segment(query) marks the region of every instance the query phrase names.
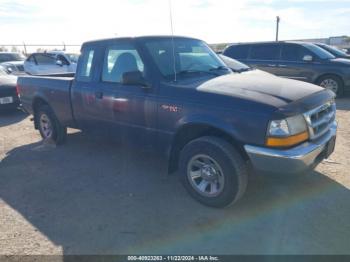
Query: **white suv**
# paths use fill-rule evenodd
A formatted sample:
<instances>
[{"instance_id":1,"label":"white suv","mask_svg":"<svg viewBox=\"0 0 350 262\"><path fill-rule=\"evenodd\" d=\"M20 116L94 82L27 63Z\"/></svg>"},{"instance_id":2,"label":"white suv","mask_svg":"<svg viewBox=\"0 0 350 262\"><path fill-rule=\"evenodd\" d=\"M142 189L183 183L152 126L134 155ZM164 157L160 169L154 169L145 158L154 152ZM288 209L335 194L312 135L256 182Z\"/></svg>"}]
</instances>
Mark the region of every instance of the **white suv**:
<instances>
[{"instance_id":1,"label":"white suv","mask_svg":"<svg viewBox=\"0 0 350 262\"><path fill-rule=\"evenodd\" d=\"M28 57L24 63L24 69L26 73L33 75L61 74L70 73L75 73L76 71L78 55L73 54L69 54L61 51L49 51L51 52L39 53L34 53Z\"/></svg>"}]
</instances>

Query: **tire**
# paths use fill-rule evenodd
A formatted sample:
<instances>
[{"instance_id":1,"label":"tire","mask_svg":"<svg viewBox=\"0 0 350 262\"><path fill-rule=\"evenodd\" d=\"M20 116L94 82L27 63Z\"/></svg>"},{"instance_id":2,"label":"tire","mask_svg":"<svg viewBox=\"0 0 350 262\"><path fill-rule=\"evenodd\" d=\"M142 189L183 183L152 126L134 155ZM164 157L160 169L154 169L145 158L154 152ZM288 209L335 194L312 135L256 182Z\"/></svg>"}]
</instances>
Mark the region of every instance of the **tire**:
<instances>
[{"instance_id":1,"label":"tire","mask_svg":"<svg viewBox=\"0 0 350 262\"><path fill-rule=\"evenodd\" d=\"M35 112L35 117L36 125L41 135L44 140L51 139L56 145L60 145L64 143L66 138L67 133L67 129L61 125L59 121L52 110L48 105L41 105ZM45 125L44 121L46 121L47 125Z\"/></svg>"},{"instance_id":2,"label":"tire","mask_svg":"<svg viewBox=\"0 0 350 262\"><path fill-rule=\"evenodd\" d=\"M336 93L337 97L342 97L344 93L344 85L342 79L337 76L333 75L327 75L323 76L317 80L316 84L327 89L331 90ZM337 86L334 86L335 85Z\"/></svg>"},{"instance_id":3,"label":"tire","mask_svg":"<svg viewBox=\"0 0 350 262\"><path fill-rule=\"evenodd\" d=\"M234 204L242 197L246 190L248 179L248 168L246 163L242 157L232 145L225 141L216 137L202 137L187 144L181 152L180 159L180 174L183 185L192 197L204 205L217 208L222 208ZM205 186L206 182L209 185Z\"/></svg>"}]
</instances>

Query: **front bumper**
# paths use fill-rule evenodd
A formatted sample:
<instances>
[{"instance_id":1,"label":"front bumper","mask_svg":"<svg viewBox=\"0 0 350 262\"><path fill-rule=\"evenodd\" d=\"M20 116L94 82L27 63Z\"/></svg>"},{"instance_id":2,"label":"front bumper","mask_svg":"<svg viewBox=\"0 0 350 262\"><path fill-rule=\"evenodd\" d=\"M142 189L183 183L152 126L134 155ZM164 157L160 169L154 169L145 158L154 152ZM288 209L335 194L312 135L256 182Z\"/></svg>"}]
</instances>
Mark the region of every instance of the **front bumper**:
<instances>
[{"instance_id":1,"label":"front bumper","mask_svg":"<svg viewBox=\"0 0 350 262\"><path fill-rule=\"evenodd\" d=\"M337 123L334 122L329 131L316 141L306 142L296 147L289 149L275 149L245 145L244 147L255 170L267 172L299 173L313 169L327 157L325 151L328 144L332 139L336 137L337 129Z\"/></svg>"}]
</instances>

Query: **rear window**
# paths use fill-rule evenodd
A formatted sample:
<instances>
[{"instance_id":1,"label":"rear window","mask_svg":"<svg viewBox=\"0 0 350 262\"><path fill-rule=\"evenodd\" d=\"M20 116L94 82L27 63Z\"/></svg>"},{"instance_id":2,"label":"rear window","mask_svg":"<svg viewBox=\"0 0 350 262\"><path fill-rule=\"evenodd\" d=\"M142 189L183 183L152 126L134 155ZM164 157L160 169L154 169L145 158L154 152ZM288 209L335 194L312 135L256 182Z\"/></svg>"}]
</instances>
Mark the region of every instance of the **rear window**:
<instances>
[{"instance_id":1,"label":"rear window","mask_svg":"<svg viewBox=\"0 0 350 262\"><path fill-rule=\"evenodd\" d=\"M263 60L278 60L279 58L280 53L280 49L279 45L272 44L264 44L262 45L253 45L251 48L250 59Z\"/></svg>"},{"instance_id":2,"label":"rear window","mask_svg":"<svg viewBox=\"0 0 350 262\"><path fill-rule=\"evenodd\" d=\"M247 59L249 51L250 46L248 45L235 45L237 46L232 46L227 49L224 53L224 55L225 55L232 58L239 59Z\"/></svg>"}]
</instances>

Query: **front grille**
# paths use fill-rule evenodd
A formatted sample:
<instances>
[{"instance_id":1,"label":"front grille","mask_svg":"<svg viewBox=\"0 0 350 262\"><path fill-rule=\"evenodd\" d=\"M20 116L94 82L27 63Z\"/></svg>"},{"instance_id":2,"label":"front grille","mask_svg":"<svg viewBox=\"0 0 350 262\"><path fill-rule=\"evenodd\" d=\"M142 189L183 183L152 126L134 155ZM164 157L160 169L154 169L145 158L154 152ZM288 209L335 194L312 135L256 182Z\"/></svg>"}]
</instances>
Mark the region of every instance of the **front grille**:
<instances>
[{"instance_id":1,"label":"front grille","mask_svg":"<svg viewBox=\"0 0 350 262\"><path fill-rule=\"evenodd\" d=\"M336 118L336 106L335 102L332 101L325 104L304 114L304 116L308 125L310 136L311 139L314 140L320 137L326 133L328 132Z\"/></svg>"}]
</instances>

